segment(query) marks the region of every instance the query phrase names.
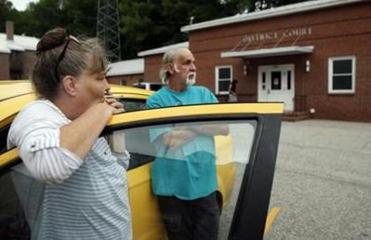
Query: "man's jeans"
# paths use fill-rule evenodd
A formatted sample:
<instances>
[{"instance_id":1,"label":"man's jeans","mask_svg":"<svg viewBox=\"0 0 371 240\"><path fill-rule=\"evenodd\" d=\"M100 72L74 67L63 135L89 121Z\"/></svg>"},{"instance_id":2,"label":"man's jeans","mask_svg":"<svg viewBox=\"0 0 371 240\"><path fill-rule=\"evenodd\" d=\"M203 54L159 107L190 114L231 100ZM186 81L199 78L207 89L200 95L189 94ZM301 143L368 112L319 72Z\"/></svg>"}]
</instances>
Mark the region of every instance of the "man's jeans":
<instances>
[{"instance_id":1,"label":"man's jeans","mask_svg":"<svg viewBox=\"0 0 371 240\"><path fill-rule=\"evenodd\" d=\"M183 200L173 197L158 196L158 200L163 221L166 227L168 238L170 240L217 240L220 210L217 201L216 192L215 192L205 197L193 200Z\"/></svg>"}]
</instances>

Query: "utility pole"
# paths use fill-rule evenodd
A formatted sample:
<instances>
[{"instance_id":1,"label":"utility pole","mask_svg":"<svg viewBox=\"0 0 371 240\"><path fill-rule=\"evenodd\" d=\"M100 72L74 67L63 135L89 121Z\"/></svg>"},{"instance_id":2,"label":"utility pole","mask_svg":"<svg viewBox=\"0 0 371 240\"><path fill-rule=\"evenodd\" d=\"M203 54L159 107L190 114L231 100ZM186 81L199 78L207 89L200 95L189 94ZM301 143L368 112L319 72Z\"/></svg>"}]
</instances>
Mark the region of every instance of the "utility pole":
<instances>
[{"instance_id":1,"label":"utility pole","mask_svg":"<svg viewBox=\"0 0 371 240\"><path fill-rule=\"evenodd\" d=\"M104 44L107 54L109 61L116 62L121 60L121 50L119 28L119 21L118 4L118 0L98 0L97 16L97 31L96 29L97 36Z\"/></svg>"},{"instance_id":2,"label":"utility pole","mask_svg":"<svg viewBox=\"0 0 371 240\"><path fill-rule=\"evenodd\" d=\"M62 0L58 0L58 9L61 10L63 9L64 5L64 1Z\"/></svg>"}]
</instances>

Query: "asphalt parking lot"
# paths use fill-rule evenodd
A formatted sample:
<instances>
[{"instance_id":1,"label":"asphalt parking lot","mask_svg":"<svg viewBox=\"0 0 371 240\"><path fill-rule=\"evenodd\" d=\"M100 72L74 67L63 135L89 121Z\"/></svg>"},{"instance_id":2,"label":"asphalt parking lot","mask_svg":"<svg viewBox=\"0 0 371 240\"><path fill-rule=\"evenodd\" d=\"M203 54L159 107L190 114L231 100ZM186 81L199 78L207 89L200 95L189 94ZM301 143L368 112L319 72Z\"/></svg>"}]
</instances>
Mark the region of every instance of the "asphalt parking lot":
<instances>
[{"instance_id":1,"label":"asphalt parking lot","mask_svg":"<svg viewBox=\"0 0 371 240\"><path fill-rule=\"evenodd\" d=\"M280 239L291 240L297 239L336 240L342 239L357 240L371 239L371 123L363 123L317 120L307 120L299 122L283 122L279 150L271 199L271 209L278 208L279 212L275 218L270 229L265 235L266 240Z\"/></svg>"}]
</instances>

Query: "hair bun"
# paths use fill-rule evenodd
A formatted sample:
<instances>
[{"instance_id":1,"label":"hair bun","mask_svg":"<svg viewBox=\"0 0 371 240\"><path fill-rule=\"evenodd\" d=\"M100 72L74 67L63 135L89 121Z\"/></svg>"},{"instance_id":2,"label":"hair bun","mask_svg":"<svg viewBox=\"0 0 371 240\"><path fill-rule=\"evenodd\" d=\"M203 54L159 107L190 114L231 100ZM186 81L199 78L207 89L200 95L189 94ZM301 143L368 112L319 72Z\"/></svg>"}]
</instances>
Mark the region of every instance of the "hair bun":
<instances>
[{"instance_id":1,"label":"hair bun","mask_svg":"<svg viewBox=\"0 0 371 240\"><path fill-rule=\"evenodd\" d=\"M37 46L36 50L37 54L38 54L45 51L50 50L59 46L66 42L68 35L67 31L63 28L55 28L45 33L38 43Z\"/></svg>"}]
</instances>

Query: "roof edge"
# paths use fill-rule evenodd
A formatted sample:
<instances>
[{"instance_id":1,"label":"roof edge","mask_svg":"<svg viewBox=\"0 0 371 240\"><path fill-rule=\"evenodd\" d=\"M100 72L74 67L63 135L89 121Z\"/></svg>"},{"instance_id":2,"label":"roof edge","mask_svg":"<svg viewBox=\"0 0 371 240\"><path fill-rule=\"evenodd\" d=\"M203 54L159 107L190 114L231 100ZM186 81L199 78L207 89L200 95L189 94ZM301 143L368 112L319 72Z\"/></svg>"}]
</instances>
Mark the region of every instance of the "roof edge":
<instances>
[{"instance_id":1,"label":"roof edge","mask_svg":"<svg viewBox=\"0 0 371 240\"><path fill-rule=\"evenodd\" d=\"M262 56L260 57L275 56L280 56L280 54L287 55L295 54L312 53L314 49L314 46L310 45L311 46L291 46L272 48L257 49L244 51L232 51L222 52L220 56L222 57L220 58L246 57L250 55L250 57L256 57L260 55Z\"/></svg>"},{"instance_id":2,"label":"roof edge","mask_svg":"<svg viewBox=\"0 0 371 240\"><path fill-rule=\"evenodd\" d=\"M365 0L315 0L306 2L287 5L275 8L271 8L266 10L244 14L203 22L185 26L181 27L181 32L186 32L224 25L243 22L264 19L266 18L283 16L303 12L316 10L338 6L348 4L360 2L365 2Z\"/></svg>"},{"instance_id":3,"label":"roof edge","mask_svg":"<svg viewBox=\"0 0 371 240\"><path fill-rule=\"evenodd\" d=\"M111 73L113 74L107 73L107 77L113 77L118 76L129 75L144 74L144 71L127 71L129 72L121 73Z\"/></svg>"},{"instance_id":4,"label":"roof edge","mask_svg":"<svg viewBox=\"0 0 371 240\"><path fill-rule=\"evenodd\" d=\"M106 76L110 77L126 75L143 74L144 74L144 58L138 58L134 59L130 59L112 63L108 65L109 69Z\"/></svg>"},{"instance_id":5,"label":"roof edge","mask_svg":"<svg viewBox=\"0 0 371 240\"><path fill-rule=\"evenodd\" d=\"M185 47L185 48L189 48L189 42L187 41L188 42L183 42L174 44L161 47L147 50L139 52L137 55L140 57L142 57L152 55L161 54L166 52L171 49Z\"/></svg>"}]
</instances>

